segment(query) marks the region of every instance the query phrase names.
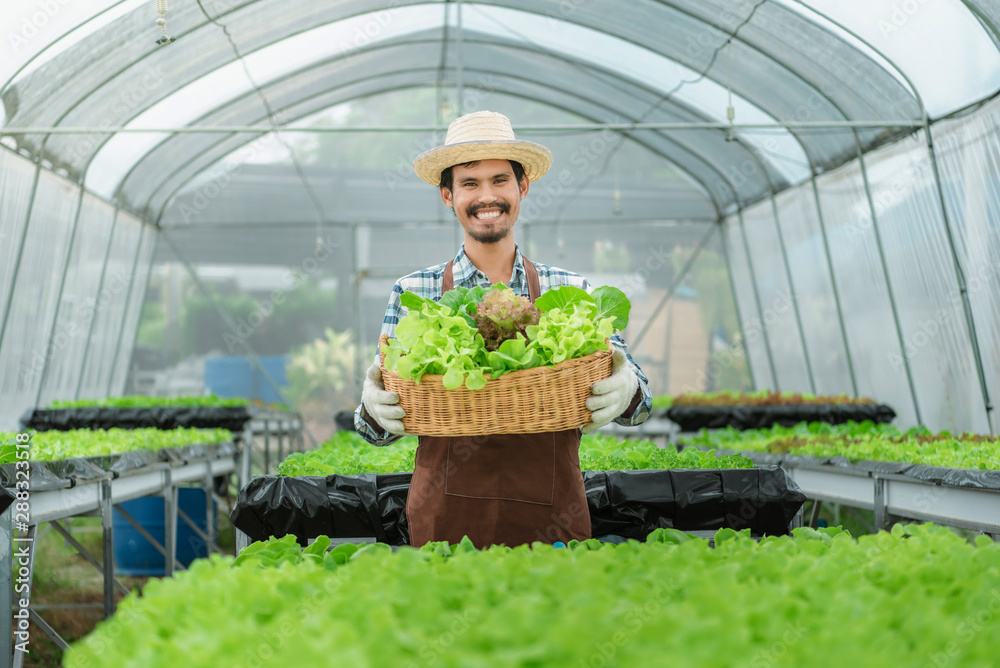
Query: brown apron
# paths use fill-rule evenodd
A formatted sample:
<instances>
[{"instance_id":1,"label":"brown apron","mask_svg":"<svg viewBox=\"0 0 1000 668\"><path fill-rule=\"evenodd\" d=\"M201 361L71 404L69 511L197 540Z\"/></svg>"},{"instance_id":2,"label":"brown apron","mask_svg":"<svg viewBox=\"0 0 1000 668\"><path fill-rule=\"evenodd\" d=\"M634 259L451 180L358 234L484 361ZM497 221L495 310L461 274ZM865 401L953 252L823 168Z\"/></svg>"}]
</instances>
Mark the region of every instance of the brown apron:
<instances>
[{"instance_id":1,"label":"brown apron","mask_svg":"<svg viewBox=\"0 0 1000 668\"><path fill-rule=\"evenodd\" d=\"M516 545L538 541L552 543L556 541L583 540L591 537L590 517L579 462L580 429L528 434L501 434L461 437L420 437L406 507L411 545L418 547L432 541L459 542L465 534L480 548L495 544ZM524 266L532 302L540 296L538 276L534 265L524 258ZM442 293L453 288L452 261L445 268Z\"/></svg>"}]
</instances>

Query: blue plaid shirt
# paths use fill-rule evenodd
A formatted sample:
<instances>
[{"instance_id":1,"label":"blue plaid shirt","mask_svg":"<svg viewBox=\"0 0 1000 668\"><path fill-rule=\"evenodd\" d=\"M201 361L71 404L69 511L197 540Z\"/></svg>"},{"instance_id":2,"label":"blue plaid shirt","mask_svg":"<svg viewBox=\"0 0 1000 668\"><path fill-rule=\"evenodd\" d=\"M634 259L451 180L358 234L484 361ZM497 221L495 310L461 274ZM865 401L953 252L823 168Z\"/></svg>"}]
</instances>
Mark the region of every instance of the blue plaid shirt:
<instances>
[{"instance_id":1,"label":"blue plaid shirt","mask_svg":"<svg viewBox=\"0 0 1000 668\"><path fill-rule=\"evenodd\" d=\"M401 305L400 297L407 290L422 297L437 300L441 298L444 273L447 263L443 263L410 274L398 280L394 285L383 321L381 333L393 338L396 325L407 310ZM646 420L651 410L651 396L648 386L648 379L631 357L624 342L617 332L610 340L613 346L623 351L636 370L642 397L634 413L616 418L615 422L624 426L638 425ZM590 291L591 287L584 277L562 269L534 262L538 275L540 291L543 295L549 289L570 285ZM453 271L454 286L472 288L478 285L488 289L491 284L487 276L476 268L465 253L463 244L454 260ZM401 437L373 427L362 416L363 405L359 405L355 412L355 429L369 442L378 446L390 445ZM507 285L521 296L528 296L528 286L521 251L516 247L513 275Z\"/></svg>"}]
</instances>

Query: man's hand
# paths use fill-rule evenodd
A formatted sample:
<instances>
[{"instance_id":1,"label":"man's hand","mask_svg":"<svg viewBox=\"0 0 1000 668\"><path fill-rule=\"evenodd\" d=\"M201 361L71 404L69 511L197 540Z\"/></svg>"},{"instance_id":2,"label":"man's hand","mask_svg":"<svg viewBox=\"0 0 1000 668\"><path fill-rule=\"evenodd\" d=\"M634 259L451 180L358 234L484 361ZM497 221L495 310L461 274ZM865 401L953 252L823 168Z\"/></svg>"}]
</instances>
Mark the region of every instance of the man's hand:
<instances>
[{"instance_id":1,"label":"man's hand","mask_svg":"<svg viewBox=\"0 0 1000 668\"><path fill-rule=\"evenodd\" d=\"M362 401L365 410L380 427L392 434L401 435L406 434L402 419L405 415L403 408L398 405L399 397L397 393L386 391L382 380L380 367L375 361L367 371L363 386Z\"/></svg>"},{"instance_id":2,"label":"man's hand","mask_svg":"<svg viewBox=\"0 0 1000 668\"><path fill-rule=\"evenodd\" d=\"M592 411L591 422L581 428L582 433L589 433L611 422L622 414L630 404L638 388L638 378L632 365L628 363L625 353L615 348L612 359L612 374L609 378L593 383L591 390L593 396L586 400L586 407Z\"/></svg>"}]
</instances>

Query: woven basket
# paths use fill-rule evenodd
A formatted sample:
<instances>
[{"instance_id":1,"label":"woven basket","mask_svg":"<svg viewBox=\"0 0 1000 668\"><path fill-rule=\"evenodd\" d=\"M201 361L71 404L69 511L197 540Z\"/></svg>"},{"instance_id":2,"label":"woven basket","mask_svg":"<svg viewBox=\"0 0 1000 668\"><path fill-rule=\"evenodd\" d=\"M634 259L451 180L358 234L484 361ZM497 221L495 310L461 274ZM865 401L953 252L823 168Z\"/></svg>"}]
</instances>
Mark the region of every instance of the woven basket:
<instances>
[{"instance_id":1,"label":"woven basket","mask_svg":"<svg viewBox=\"0 0 1000 668\"><path fill-rule=\"evenodd\" d=\"M560 431L581 427L591 421L591 412L584 405L593 383L611 376L612 352L608 349L580 358L565 361L553 366L514 371L488 381L484 388L472 391L463 386L452 390L445 389L442 375L424 375L419 384L384 369L384 353L381 357L382 375L386 390L399 393L399 403L406 413L402 421L408 433L427 436L462 436ZM387 339L383 334L378 345L380 350Z\"/></svg>"}]
</instances>

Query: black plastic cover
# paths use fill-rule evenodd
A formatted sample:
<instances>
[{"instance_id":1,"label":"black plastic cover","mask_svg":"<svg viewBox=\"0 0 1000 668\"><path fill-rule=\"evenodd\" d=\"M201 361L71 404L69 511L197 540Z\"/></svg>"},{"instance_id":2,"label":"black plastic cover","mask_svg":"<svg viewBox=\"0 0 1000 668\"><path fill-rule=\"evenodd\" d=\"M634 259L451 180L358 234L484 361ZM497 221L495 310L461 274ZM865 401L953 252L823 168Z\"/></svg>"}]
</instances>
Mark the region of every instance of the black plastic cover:
<instances>
[{"instance_id":1,"label":"black plastic cover","mask_svg":"<svg viewBox=\"0 0 1000 668\"><path fill-rule=\"evenodd\" d=\"M643 540L655 528L676 528L684 530L712 530L727 527L739 530L749 528L756 534L783 534L806 498L782 469L771 466L754 469L638 471L583 472L593 536L612 534ZM401 545L409 542L404 509L411 473L291 477L261 476L252 479L239 494L230 520L253 541L293 534L303 543L319 535L341 538L374 537L380 542Z\"/></svg>"},{"instance_id":2,"label":"black plastic cover","mask_svg":"<svg viewBox=\"0 0 1000 668\"><path fill-rule=\"evenodd\" d=\"M56 409L30 409L20 418L24 429L48 430L97 429L121 428L125 429L148 428L166 429L185 428L219 428L239 432L253 416L251 408L247 406L164 406L151 408L125 408L99 407Z\"/></svg>"},{"instance_id":3,"label":"black plastic cover","mask_svg":"<svg viewBox=\"0 0 1000 668\"><path fill-rule=\"evenodd\" d=\"M11 505L15 498L15 491L4 488L0 488L0 515Z\"/></svg>"},{"instance_id":4,"label":"black plastic cover","mask_svg":"<svg viewBox=\"0 0 1000 668\"><path fill-rule=\"evenodd\" d=\"M715 429L731 426L740 430L768 428L777 425L789 427L799 423L816 421L837 424L853 421L859 422L869 420L878 423L889 423L896 417L895 410L883 404L804 404L796 405L755 406L749 405L725 406L672 406L657 417L666 417L679 425L682 431L691 432L704 428Z\"/></svg>"},{"instance_id":5,"label":"black plastic cover","mask_svg":"<svg viewBox=\"0 0 1000 668\"><path fill-rule=\"evenodd\" d=\"M354 415L355 416L354 410L340 410L334 416L334 422L338 430L345 431L355 431Z\"/></svg>"}]
</instances>

